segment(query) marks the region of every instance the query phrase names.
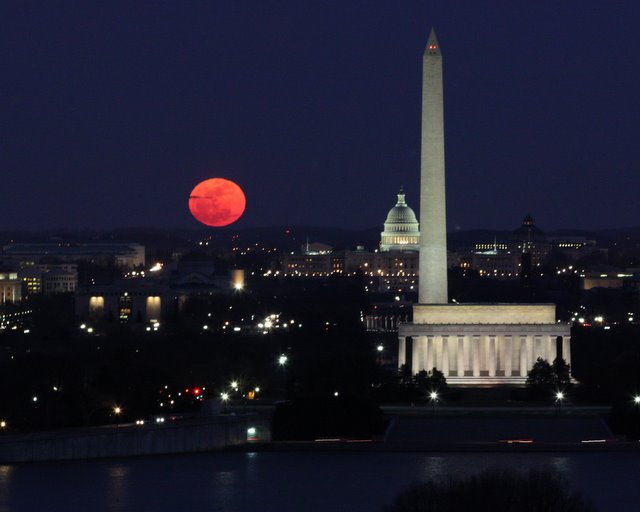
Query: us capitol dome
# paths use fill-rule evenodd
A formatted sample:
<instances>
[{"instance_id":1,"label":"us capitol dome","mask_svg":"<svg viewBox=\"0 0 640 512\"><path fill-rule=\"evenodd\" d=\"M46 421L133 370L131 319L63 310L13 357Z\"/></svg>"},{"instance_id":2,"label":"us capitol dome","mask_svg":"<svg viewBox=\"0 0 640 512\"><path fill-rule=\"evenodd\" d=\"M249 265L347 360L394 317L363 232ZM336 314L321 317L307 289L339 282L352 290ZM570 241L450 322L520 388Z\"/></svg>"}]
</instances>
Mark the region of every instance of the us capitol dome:
<instances>
[{"instance_id":1,"label":"us capitol dome","mask_svg":"<svg viewBox=\"0 0 640 512\"><path fill-rule=\"evenodd\" d=\"M418 251L420 234L419 229L419 225L414 212L407 204L405 200L405 196L402 186L397 196L397 203L388 213L384 226L384 230L381 234L380 251Z\"/></svg>"}]
</instances>

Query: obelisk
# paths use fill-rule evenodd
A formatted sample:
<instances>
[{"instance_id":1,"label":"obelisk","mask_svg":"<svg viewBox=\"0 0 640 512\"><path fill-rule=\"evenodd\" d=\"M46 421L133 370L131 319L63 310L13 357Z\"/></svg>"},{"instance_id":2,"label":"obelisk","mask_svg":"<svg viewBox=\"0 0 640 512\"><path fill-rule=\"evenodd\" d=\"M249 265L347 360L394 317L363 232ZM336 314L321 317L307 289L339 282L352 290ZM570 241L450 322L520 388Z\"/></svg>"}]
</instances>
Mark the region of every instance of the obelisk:
<instances>
[{"instance_id":1,"label":"obelisk","mask_svg":"<svg viewBox=\"0 0 640 512\"><path fill-rule=\"evenodd\" d=\"M420 210L420 226L421 230L419 264L419 304L446 304L448 300L446 232L445 170L444 151L443 95L442 74L442 57L435 32L432 28L423 56L421 159Z\"/></svg>"}]
</instances>

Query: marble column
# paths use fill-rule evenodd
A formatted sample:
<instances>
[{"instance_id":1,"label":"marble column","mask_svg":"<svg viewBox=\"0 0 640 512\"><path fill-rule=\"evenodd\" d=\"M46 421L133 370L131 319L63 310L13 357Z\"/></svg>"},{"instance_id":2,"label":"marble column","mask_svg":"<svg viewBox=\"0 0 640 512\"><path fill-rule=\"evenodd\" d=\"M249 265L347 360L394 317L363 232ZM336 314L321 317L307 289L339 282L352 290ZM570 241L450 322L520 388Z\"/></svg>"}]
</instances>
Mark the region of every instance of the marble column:
<instances>
[{"instance_id":1,"label":"marble column","mask_svg":"<svg viewBox=\"0 0 640 512\"><path fill-rule=\"evenodd\" d=\"M527 352L528 366L527 371L531 369L536 360L535 352L535 348L534 337L528 334L526 344L527 342Z\"/></svg>"},{"instance_id":2,"label":"marble column","mask_svg":"<svg viewBox=\"0 0 640 512\"><path fill-rule=\"evenodd\" d=\"M486 343L487 339L484 335L477 336L478 354L478 360L479 370L481 373L487 371L487 350Z\"/></svg>"},{"instance_id":3,"label":"marble column","mask_svg":"<svg viewBox=\"0 0 640 512\"><path fill-rule=\"evenodd\" d=\"M547 355L546 359L551 365L556 358L557 351L556 348L556 337L554 336L548 336L546 341L547 347Z\"/></svg>"},{"instance_id":4,"label":"marble column","mask_svg":"<svg viewBox=\"0 0 640 512\"><path fill-rule=\"evenodd\" d=\"M520 368L520 375L525 378L533 366L533 362L536 360L533 357L533 337L529 336L522 336L521 338L523 341L525 357L525 364L523 368Z\"/></svg>"},{"instance_id":5,"label":"marble column","mask_svg":"<svg viewBox=\"0 0 640 512\"><path fill-rule=\"evenodd\" d=\"M472 341L470 336L467 335L463 337L463 344L464 362L465 370L471 372L472 374L473 368L472 355L472 351L471 347Z\"/></svg>"},{"instance_id":6,"label":"marble column","mask_svg":"<svg viewBox=\"0 0 640 512\"><path fill-rule=\"evenodd\" d=\"M569 336L564 336L562 339L562 357L567 364L571 365L571 352L570 343L571 337Z\"/></svg>"},{"instance_id":7,"label":"marble column","mask_svg":"<svg viewBox=\"0 0 640 512\"><path fill-rule=\"evenodd\" d=\"M512 358L513 336L503 336L504 357L503 362L504 360L503 368L505 377L511 377L512 373Z\"/></svg>"},{"instance_id":8,"label":"marble column","mask_svg":"<svg viewBox=\"0 0 640 512\"><path fill-rule=\"evenodd\" d=\"M519 338L519 342L520 358L519 363L520 367L519 369L519 373L521 377L526 377L529 369L528 360L527 353L528 355L527 346L527 336L521 335L517 338Z\"/></svg>"},{"instance_id":9,"label":"marble column","mask_svg":"<svg viewBox=\"0 0 640 512\"><path fill-rule=\"evenodd\" d=\"M441 370L446 378L449 376L449 336L444 335L442 338L442 368Z\"/></svg>"},{"instance_id":10,"label":"marble column","mask_svg":"<svg viewBox=\"0 0 640 512\"><path fill-rule=\"evenodd\" d=\"M412 353L412 374L415 375L424 368L424 342L425 344L424 336L413 336Z\"/></svg>"},{"instance_id":11,"label":"marble column","mask_svg":"<svg viewBox=\"0 0 640 512\"><path fill-rule=\"evenodd\" d=\"M481 337L477 335L473 335L470 340L471 346L472 369L474 377L480 377L480 345Z\"/></svg>"},{"instance_id":12,"label":"marble column","mask_svg":"<svg viewBox=\"0 0 640 512\"><path fill-rule=\"evenodd\" d=\"M402 336L401 335L398 339L399 343L398 356L398 365L399 369L402 365L406 364L406 337Z\"/></svg>"},{"instance_id":13,"label":"marble column","mask_svg":"<svg viewBox=\"0 0 640 512\"><path fill-rule=\"evenodd\" d=\"M426 347L427 352L426 357L426 371L430 371L434 368L435 351L434 340L434 336L426 336Z\"/></svg>"},{"instance_id":14,"label":"marble column","mask_svg":"<svg viewBox=\"0 0 640 512\"><path fill-rule=\"evenodd\" d=\"M496 335L496 348L497 352L496 367L496 375L504 375L505 361L505 335Z\"/></svg>"},{"instance_id":15,"label":"marble column","mask_svg":"<svg viewBox=\"0 0 640 512\"><path fill-rule=\"evenodd\" d=\"M434 360L433 367L437 368L438 370L442 371L442 361L443 349L442 351L443 341L442 336L433 336L434 356Z\"/></svg>"},{"instance_id":16,"label":"marble column","mask_svg":"<svg viewBox=\"0 0 640 512\"><path fill-rule=\"evenodd\" d=\"M495 377L496 375L497 359L496 354L496 335L489 335L488 359L488 373L489 377Z\"/></svg>"},{"instance_id":17,"label":"marble column","mask_svg":"<svg viewBox=\"0 0 640 512\"><path fill-rule=\"evenodd\" d=\"M457 359L457 377L464 377L465 368L465 364L464 341L464 336L458 336Z\"/></svg>"},{"instance_id":18,"label":"marble column","mask_svg":"<svg viewBox=\"0 0 640 512\"><path fill-rule=\"evenodd\" d=\"M534 338L534 353L535 351L534 364L536 360L537 362L537 358L541 357L546 360L546 350L544 346L543 348L543 341L542 336L538 335L535 335Z\"/></svg>"}]
</instances>

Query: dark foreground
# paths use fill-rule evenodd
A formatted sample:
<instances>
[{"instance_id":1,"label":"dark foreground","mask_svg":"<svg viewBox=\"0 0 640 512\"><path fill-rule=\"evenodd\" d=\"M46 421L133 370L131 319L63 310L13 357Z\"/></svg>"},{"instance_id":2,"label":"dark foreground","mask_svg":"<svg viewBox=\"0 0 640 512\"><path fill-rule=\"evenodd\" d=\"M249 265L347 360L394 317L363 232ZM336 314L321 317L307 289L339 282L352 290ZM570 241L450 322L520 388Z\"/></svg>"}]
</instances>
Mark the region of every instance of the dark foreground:
<instances>
[{"instance_id":1,"label":"dark foreground","mask_svg":"<svg viewBox=\"0 0 640 512\"><path fill-rule=\"evenodd\" d=\"M10 465L0 466L0 511L26 511L71 512L76 511L109 512L143 510L164 511L187 510L191 512L280 512L289 510L369 512L380 511L411 483L428 479L475 474L486 469L499 468L515 471L537 469L557 471L566 477L570 485L592 501L598 510L635 511L640 500L640 489L637 485L640 463L637 453L480 453L342 452L240 453L216 452L185 455Z\"/></svg>"}]
</instances>

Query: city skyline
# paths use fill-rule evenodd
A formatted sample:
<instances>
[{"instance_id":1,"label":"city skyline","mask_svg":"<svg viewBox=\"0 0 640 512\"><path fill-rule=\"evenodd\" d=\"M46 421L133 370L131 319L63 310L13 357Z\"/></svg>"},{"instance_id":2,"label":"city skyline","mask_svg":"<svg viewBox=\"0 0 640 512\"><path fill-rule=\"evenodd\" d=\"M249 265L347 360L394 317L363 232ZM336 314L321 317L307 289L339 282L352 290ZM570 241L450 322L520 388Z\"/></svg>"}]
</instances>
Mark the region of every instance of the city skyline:
<instances>
[{"instance_id":1,"label":"city skyline","mask_svg":"<svg viewBox=\"0 0 640 512\"><path fill-rule=\"evenodd\" d=\"M140 226L197 228L186 207L189 192L200 180L218 176L236 181L247 192L247 210L236 227L279 225L331 225L353 229L381 225L400 185L404 185L408 203L418 210L421 57L431 25L436 27L443 48L447 177L448 231L478 228L509 229L529 211L545 230L571 227L587 229L637 225L635 123L640 109L636 92L640 76L631 58L640 48L632 22L640 8L630 3L609 7L593 1L565 4L516 2L500 8L412 1L400 7L392 3L304 5L187 5L166 1L151 7L116 2L108 6L86 5L66 10L46 5L38 9L16 2L2 8L8 28L1 45L11 56L3 101L8 121L2 129L3 204L13 214L5 216L0 229L103 228Z\"/></svg>"}]
</instances>

